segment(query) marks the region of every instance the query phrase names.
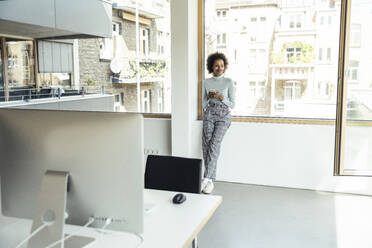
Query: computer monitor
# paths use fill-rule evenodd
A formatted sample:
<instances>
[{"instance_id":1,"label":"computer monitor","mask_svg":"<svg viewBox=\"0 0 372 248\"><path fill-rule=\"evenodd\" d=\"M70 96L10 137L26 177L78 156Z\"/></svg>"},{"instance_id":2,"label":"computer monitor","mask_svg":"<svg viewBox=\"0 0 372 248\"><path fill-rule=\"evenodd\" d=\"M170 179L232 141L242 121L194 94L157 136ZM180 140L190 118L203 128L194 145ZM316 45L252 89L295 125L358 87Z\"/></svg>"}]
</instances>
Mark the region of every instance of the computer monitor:
<instances>
[{"instance_id":1,"label":"computer monitor","mask_svg":"<svg viewBox=\"0 0 372 248\"><path fill-rule=\"evenodd\" d=\"M130 113L85 112L38 110L0 109L0 164L2 208L3 215L7 216L25 218L34 218L40 204L39 197L46 171L68 173L68 188L66 210L69 216L65 223L83 225L92 216L98 219L92 225L101 228L106 217L114 220L107 228L112 230L127 231L139 234L143 234L143 177L144 173L143 134L143 118L141 114ZM53 190L47 188L47 198L54 196Z\"/></svg>"}]
</instances>

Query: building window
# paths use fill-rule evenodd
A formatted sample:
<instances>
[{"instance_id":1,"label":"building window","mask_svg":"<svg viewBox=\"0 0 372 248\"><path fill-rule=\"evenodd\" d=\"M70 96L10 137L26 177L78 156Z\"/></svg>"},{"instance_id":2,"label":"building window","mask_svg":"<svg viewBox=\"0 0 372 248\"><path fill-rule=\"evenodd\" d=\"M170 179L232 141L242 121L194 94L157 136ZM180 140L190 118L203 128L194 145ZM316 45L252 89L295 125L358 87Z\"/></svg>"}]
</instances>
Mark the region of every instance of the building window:
<instances>
[{"instance_id":1,"label":"building window","mask_svg":"<svg viewBox=\"0 0 372 248\"><path fill-rule=\"evenodd\" d=\"M352 60L349 62L348 71L347 69L348 82L351 83L357 83L358 81L359 61Z\"/></svg>"},{"instance_id":2,"label":"building window","mask_svg":"<svg viewBox=\"0 0 372 248\"><path fill-rule=\"evenodd\" d=\"M350 36L350 46L353 47L360 47L361 45L361 25L359 24L353 24L351 25Z\"/></svg>"},{"instance_id":3,"label":"building window","mask_svg":"<svg viewBox=\"0 0 372 248\"><path fill-rule=\"evenodd\" d=\"M317 87L317 93L318 97L325 98L329 97L330 95L330 82L328 81L319 81Z\"/></svg>"},{"instance_id":4,"label":"building window","mask_svg":"<svg viewBox=\"0 0 372 248\"><path fill-rule=\"evenodd\" d=\"M113 29L112 31L112 35L120 35L121 31L120 33L120 23L113 22L112 25Z\"/></svg>"},{"instance_id":5,"label":"building window","mask_svg":"<svg viewBox=\"0 0 372 248\"><path fill-rule=\"evenodd\" d=\"M250 32L249 31L250 35L250 40L251 42L255 42L257 39L257 17L251 17L250 20L249 28Z\"/></svg>"},{"instance_id":6,"label":"building window","mask_svg":"<svg viewBox=\"0 0 372 248\"><path fill-rule=\"evenodd\" d=\"M164 89L160 88L157 90L158 94L158 100L157 98L158 106L158 112L163 112L163 90Z\"/></svg>"},{"instance_id":7,"label":"building window","mask_svg":"<svg viewBox=\"0 0 372 248\"><path fill-rule=\"evenodd\" d=\"M250 17L249 22L249 41L252 42L262 42L265 40L267 21L267 17L263 16L253 16L255 17Z\"/></svg>"},{"instance_id":8,"label":"building window","mask_svg":"<svg viewBox=\"0 0 372 248\"><path fill-rule=\"evenodd\" d=\"M326 57L327 61L331 61L331 48L327 48L327 59Z\"/></svg>"},{"instance_id":9,"label":"building window","mask_svg":"<svg viewBox=\"0 0 372 248\"><path fill-rule=\"evenodd\" d=\"M226 33L220 33L222 34L217 34L217 48L226 48Z\"/></svg>"},{"instance_id":10,"label":"building window","mask_svg":"<svg viewBox=\"0 0 372 248\"><path fill-rule=\"evenodd\" d=\"M150 108L151 100L150 96L151 92L150 90L143 90L142 93L142 112L146 112L147 113L151 111Z\"/></svg>"},{"instance_id":11,"label":"building window","mask_svg":"<svg viewBox=\"0 0 372 248\"><path fill-rule=\"evenodd\" d=\"M289 18L289 28L292 29L298 29L303 27L303 21L304 17L303 14L297 14L293 15L290 15Z\"/></svg>"},{"instance_id":12,"label":"building window","mask_svg":"<svg viewBox=\"0 0 372 248\"><path fill-rule=\"evenodd\" d=\"M284 87L284 99L287 100L296 100L301 98L301 84L300 82L292 81L286 81Z\"/></svg>"},{"instance_id":13,"label":"building window","mask_svg":"<svg viewBox=\"0 0 372 248\"><path fill-rule=\"evenodd\" d=\"M249 89L248 91L249 97L252 97L256 99L257 100L264 100L265 98L265 81L260 81L256 82L254 81L250 81L249 84Z\"/></svg>"},{"instance_id":14,"label":"building window","mask_svg":"<svg viewBox=\"0 0 372 248\"><path fill-rule=\"evenodd\" d=\"M140 31L140 52L143 56L147 56L149 52L149 30L147 29L141 28Z\"/></svg>"},{"instance_id":15,"label":"building window","mask_svg":"<svg viewBox=\"0 0 372 248\"><path fill-rule=\"evenodd\" d=\"M258 23L257 24L257 41L261 42L265 40L266 30L266 17L261 16L259 19Z\"/></svg>"},{"instance_id":16,"label":"building window","mask_svg":"<svg viewBox=\"0 0 372 248\"><path fill-rule=\"evenodd\" d=\"M157 40L158 45L157 47L157 51L158 55L164 55L165 53L165 48L164 50L165 45L165 41L164 32L162 31L158 31Z\"/></svg>"},{"instance_id":17,"label":"building window","mask_svg":"<svg viewBox=\"0 0 372 248\"><path fill-rule=\"evenodd\" d=\"M323 59L323 49L321 48L319 48L318 59L320 61L324 60Z\"/></svg>"},{"instance_id":18,"label":"building window","mask_svg":"<svg viewBox=\"0 0 372 248\"><path fill-rule=\"evenodd\" d=\"M286 51L286 58L288 63L294 63L294 62L296 58L301 56L301 48L287 48Z\"/></svg>"},{"instance_id":19,"label":"building window","mask_svg":"<svg viewBox=\"0 0 372 248\"><path fill-rule=\"evenodd\" d=\"M227 15L227 10L218 10L216 11L217 15L217 18L222 19L226 19Z\"/></svg>"},{"instance_id":20,"label":"building window","mask_svg":"<svg viewBox=\"0 0 372 248\"><path fill-rule=\"evenodd\" d=\"M321 48L323 47L319 48L318 56L318 60L320 61L324 61L325 60L329 62L330 60L331 62L331 51L332 51L330 47L326 48Z\"/></svg>"}]
</instances>

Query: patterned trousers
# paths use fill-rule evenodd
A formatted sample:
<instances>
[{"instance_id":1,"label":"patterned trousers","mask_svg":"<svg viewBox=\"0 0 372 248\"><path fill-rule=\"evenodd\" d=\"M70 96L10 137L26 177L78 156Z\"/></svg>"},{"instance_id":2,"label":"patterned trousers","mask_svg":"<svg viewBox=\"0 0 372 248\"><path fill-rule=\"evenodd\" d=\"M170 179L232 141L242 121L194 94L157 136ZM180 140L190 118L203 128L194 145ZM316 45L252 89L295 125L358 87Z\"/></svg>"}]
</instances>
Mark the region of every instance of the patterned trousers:
<instances>
[{"instance_id":1,"label":"patterned trousers","mask_svg":"<svg viewBox=\"0 0 372 248\"><path fill-rule=\"evenodd\" d=\"M216 172L217 162L220 152L221 143L225 134L229 127L231 123L230 110L226 105L221 102L209 102L208 105L203 113L203 123L202 144L204 163L205 166L204 177L214 180L216 179Z\"/></svg>"}]
</instances>

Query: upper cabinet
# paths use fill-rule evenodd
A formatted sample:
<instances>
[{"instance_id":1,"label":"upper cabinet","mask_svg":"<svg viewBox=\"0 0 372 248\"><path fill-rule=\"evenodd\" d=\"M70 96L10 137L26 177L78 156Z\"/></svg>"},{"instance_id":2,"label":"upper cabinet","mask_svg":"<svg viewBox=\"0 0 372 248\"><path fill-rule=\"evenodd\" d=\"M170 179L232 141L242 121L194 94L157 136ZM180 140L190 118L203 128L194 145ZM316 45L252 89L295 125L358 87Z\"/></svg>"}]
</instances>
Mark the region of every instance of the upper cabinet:
<instances>
[{"instance_id":1,"label":"upper cabinet","mask_svg":"<svg viewBox=\"0 0 372 248\"><path fill-rule=\"evenodd\" d=\"M70 0L4 0L0 2L0 34L25 38L69 38L100 37L111 37L111 19L112 15L111 8L111 4L106 1L94 0L80 0L78 1Z\"/></svg>"}]
</instances>

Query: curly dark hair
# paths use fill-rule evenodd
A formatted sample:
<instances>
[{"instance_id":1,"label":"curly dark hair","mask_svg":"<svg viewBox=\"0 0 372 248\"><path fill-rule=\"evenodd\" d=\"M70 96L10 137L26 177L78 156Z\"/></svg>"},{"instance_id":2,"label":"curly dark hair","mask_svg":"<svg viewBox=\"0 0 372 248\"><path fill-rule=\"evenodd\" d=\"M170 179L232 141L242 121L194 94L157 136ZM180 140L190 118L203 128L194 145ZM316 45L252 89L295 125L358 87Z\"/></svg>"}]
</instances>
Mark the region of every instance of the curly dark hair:
<instances>
[{"instance_id":1,"label":"curly dark hair","mask_svg":"<svg viewBox=\"0 0 372 248\"><path fill-rule=\"evenodd\" d=\"M222 53L216 52L211 54L210 54L207 59L207 69L209 73L213 73L213 66L215 61L219 59L223 60L224 62L225 71L228 67L228 60L226 56Z\"/></svg>"}]
</instances>

